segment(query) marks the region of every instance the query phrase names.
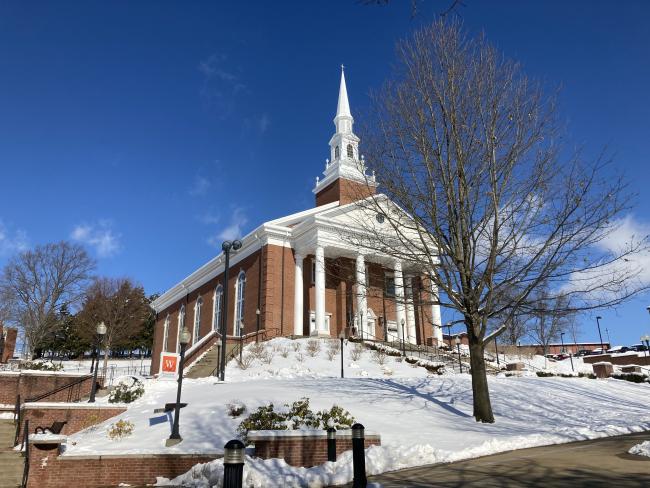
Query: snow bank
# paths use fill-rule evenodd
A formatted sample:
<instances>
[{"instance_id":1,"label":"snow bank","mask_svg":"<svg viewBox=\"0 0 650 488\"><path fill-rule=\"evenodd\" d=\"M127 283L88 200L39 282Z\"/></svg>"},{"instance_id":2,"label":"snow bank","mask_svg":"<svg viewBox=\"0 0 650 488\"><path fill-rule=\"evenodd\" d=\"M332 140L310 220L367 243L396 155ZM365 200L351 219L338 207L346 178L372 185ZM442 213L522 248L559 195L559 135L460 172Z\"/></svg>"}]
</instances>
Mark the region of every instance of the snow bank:
<instances>
[{"instance_id":1,"label":"snow bank","mask_svg":"<svg viewBox=\"0 0 650 488\"><path fill-rule=\"evenodd\" d=\"M650 457L650 441L645 441L641 443L634 446L628 451L630 454L642 456Z\"/></svg>"}]
</instances>

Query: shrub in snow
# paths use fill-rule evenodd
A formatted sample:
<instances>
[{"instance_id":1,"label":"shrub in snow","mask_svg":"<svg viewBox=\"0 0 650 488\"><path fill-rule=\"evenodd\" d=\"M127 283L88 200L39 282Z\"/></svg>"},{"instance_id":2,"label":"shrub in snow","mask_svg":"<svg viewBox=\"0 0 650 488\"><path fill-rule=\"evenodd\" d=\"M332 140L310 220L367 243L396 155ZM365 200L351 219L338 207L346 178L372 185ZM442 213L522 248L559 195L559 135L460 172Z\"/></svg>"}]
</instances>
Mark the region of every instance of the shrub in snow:
<instances>
[{"instance_id":1,"label":"shrub in snow","mask_svg":"<svg viewBox=\"0 0 650 488\"><path fill-rule=\"evenodd\" d=\"M243 354L241 359L240 361L237 357L236 360L237 364L241 370L245 370L249 368L254 363L255 359L255 357L251 354Z\"/></svg>"},{"instance_id":2,"label":"shrub in snow","mask_svg":"<svg viewBox=\"0 0 650 488\"><path fill-rule=\"evenodd\" d=\"M267 364L271 364L274 357L274 352L271 350L265 350L265 352L264 353L260 355L259 359L262 363Z\"/></svg>"},{"instance_id":3,"label":"shrub in snow","mask_svg":"<svg viewBox=\"0 0 650 488\"><path fill-rule=\"evenodd\" d=\"M44 362L25 362L20 364L20 369L28 370L51 371L58 371L63 370L63 364L56 364L49 362L50 363Z\"/></svg>"},{"instance_id":4,"label":"shrub in snow","mask_svg":"<svg viewBox=\"0 0 650 488\"><path fill-rule=\"evenodd\" d=\"M284 358L287 358L289 354L289 348L285 346L284 346L279 349L279 351L280 355Z\"/></svg>"},{"instance_id":5,"label":"shrub in snow","mask_svg":"<svg viewBox=\"0 0 650 488\"><path fill-rule=\"evenodd\" d=\"M596 375L592 373L585 373L581 372L577 373L556 373L549 371L536 371L536 375L539 377L554 377L573 378L577 377L581 378L585 378L596 379ZM506 376L510 376L507 373Z\"/></svg>"},{"instance_id":6,"label":"shrub in snow","mask_svg":"<svg viewBox=\"0 0 650 488\"><path fill-rule=\"evenodd\" d=\"M361 343L355 343L350 351L350 356L353 361L358 361L362 356L365 349L365 346Z\"/></svg>"},{"instance_id":7,"label":"shrub in snow","mask_svg":"<svg viewBox=\"0 0 650 488\"><path fill-rule=\"evenodd\" d=\"M621 373L619 374L613 374L611 377L615 379L624 380L636 383L641 383L648 382L650 378L646 375L641 373Z\"/></svg>"},{"instance_id":8,"label":"shrub in snow","mask_svg":"<svg viewBox=\"0 0 650 488\"><path fill-rule=\"evenodd\" d=\"M120 420L110 426L107 434L110 440L120 440L131 435L134 430L134 423L126 420Z\"/></svg>"},{"instance_id":9,"label":"shrub in snow","mask_svg":"<svg viewBox=\"0 0 650 488\"><path fill-rule=\"evenodd\" d=\"M296 355L296 360L301 363L304 362L305 358L304 356L301 352L297 352Z\"/></svg>"},{"instance_id":10,"label":"shrub in snow","mask_svg":"<svg viewBox=\"0 0 650 488\"><path fill-rule=\"evenodd\" d=\"M262 355L266 352L266 346L262 343L255 343L248 348L250 352L254 358L260 359Z\"/></svg>"},{"instance_id":11,"label":"shrub in snow","mask_svg":"<svg viewBox=\"0 0 650 488\"><path fill-rule=\"evenodd\" d=\"M131 378L132 381L124 380L120 381L114 389L109 393L109 403L130 403L141 397L144 393L144 386L142 382L136 378Z\"/></svg>"},{"instance_id":12,"label":"shrub in snow","mask_svg":"<svg viewBox=\"0 0 650 488\"><path fill-rule=\"evenodd\" d=\"M386 352L380 349L377 349L373 351L372 356L374 360L375 361L380 365L384 365L386 361L387 357Z\"/></svg>"},{"instance_id":13,"label":"shrub in snow","mask_svg":"<svg viewBox=\"0 0 650 488\"><path fill-rule=\"evenodd\" d=\"M331 362L338 354L340 349L340 345L338 340L330 340L327 344L327 348L326 353L327 357Z\"/></svg>"},{"instance_id":14,"label":"shrub in snow","mask_svg":"<svg viewBox=\"0 0 650 488\"><path fill-rule=\"evenodd\" d=\"M314 357L320 352L321 348L321 344L319 340L315 339L312 339L307 342L307 352L309 356Z\"/></svg>"},{"instance_id":15,"label":"shrub in snow","mask_svg":"<svg viewBox=\"0 0 650 488\"><path fill-rule=\"evenodd\" d=\"M294 341L292 345L294 352L298 352L301 351L302 347L301 343L297 341L295 343Z\"/></svg>"},{"instance_id":16,"label":"shrub in snow","mask_svg":"<svg viewBox=\"0 0 650 488\"><path fill-rule=\"evenodd\" d=\"M337 429L348 429L354 424L355 420L348 411L336 405L327 410L313 412L310 407L309 398L306 397L276 409L273 404L263 405L241 422L237 430L240 438L246 443L249 430L297 430L306 428L313 429L326 429L331 426Z\"/></svg>"},{"instance_id":17,"label":"shrub in snow","mask_svg":"<svg viewBox=\"0 0 650 488\"><path fill-rule=\"evenodd\" d=\"M246 407L244 403L240 401L235 400L230 402L226 405L227 412L229 416L234 418L240 416L246 411Z\"/></svg>"}]
</instances>

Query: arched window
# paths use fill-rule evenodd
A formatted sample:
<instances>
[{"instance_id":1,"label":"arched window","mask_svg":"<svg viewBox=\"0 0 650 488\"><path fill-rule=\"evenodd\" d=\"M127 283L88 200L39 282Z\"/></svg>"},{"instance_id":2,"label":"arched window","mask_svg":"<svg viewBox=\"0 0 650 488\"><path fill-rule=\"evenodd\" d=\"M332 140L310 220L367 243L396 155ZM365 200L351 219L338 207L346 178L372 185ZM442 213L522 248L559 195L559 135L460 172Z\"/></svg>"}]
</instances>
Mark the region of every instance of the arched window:
<instances>
[{"instance_id":1,"label":"arched window","mask_svg":"<svg viewBox=\"0 0 650 488\"><path fill-rule=\"evenodd\" d=\"M181 333L184 327L185 323L185 305L182 305L180 311L179 310L177 329L177 336L176 349L177 353L180 353L180 341Z\"/></svg>"},{"instance_id":2,"label":"arched window","mask_svg":"<svg viewBox=\"0 0 650 488\"><path fill-rule=\"evenodd\" d=\"M347 157L351 159L355 158L354 157L354 150L352 144L348 144L347 147Z\"/></svg>"},{"instance_id":3,"label":"arched window","mask_svg":"<svg viewBox=\"0 0 650 488\"><path fill-rule=\"evenodd\" d=\"M219 330L221 323L221 318L223 295L223 288L220 283L215 290L214 294L213 305L213 322L212 326L213 330Z\"/></svg>"},{"instance_id":4,"label":"arched window","mask_svg":"<svg viewBox=\"0 0 650 488\"><path fill-rule=\"evenodd\" d=\"M170 318L169 314L168 314L165 319L163 333L163 337L162 348L163 352L168 352L169 332Z\"/></svg>"},{"instance_id":5,"label":"arched window","mask_svg":"<svg viewBox=\"0 0 650 488\"><path fill-rule=\"evenodd\" d=\"M237 280L236 286L235 309L235 322L234 327L235 335L243 335L243 330L244 326L243 322L244 314L244 306L245 292L246 276L243 270L239 274Z\"/></svg>"},{"instance_id":6,"label":"arched window","mask_svg":"<svg viewBox=\"0 0 650 488\"><path fill-rule=\"evenodd\" d=\"M340 157L340 150L338 144L335 148L335 159L339 159Z\"/></svg>"},{"instance_id":7,"label":"arched window","mask_svg":"<svg viewBox=\"0 0 650 488\"><path fill-rule=\"evenodd\" d=\"M198 341L200 333L200 328L201 310L203 301L200 296L195 303L194 312L194 322L192 338L192 343L194 344Z\"/></svg>"}]
</instances>

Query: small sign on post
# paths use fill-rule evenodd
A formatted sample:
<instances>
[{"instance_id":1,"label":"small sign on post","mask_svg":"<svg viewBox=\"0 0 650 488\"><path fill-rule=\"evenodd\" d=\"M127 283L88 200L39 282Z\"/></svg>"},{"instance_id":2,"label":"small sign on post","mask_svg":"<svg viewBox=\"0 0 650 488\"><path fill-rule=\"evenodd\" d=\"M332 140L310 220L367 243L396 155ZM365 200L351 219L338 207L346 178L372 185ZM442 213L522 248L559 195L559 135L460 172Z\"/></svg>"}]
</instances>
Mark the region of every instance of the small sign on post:
<instances>
[{"instance_id":1,"label":"small sign on post","mask_svg":"<svg viewBox=\"0 0 650 488\"><path fill-rule=\"evenodd\" d=\"M166 352L162 352L161 354L159 374L159 379L177 379L178 374L179 362L179 355L175 353Z\"/></svg>"}]
</instances>

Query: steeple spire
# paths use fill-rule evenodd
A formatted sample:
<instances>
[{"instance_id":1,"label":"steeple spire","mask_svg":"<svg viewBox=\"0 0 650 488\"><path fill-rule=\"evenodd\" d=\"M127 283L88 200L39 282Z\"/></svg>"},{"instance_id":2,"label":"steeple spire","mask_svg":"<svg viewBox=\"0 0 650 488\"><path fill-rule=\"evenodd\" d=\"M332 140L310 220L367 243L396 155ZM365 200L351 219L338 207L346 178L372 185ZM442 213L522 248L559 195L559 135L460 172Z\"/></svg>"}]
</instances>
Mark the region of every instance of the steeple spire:
<instances>
[{"instance_id":1,"label":"steeple spire","mask_svg":"<svg viewBox=\"0 0 650 488\"><path fill-rule=\"evenodd\" d=\"M344 66L341 64L341 74L339 94L336 114L334 121L336 128L336 133L352 133L353 118L351 114L346 85L344 70Z\"/></svg>"}]
</instances>

